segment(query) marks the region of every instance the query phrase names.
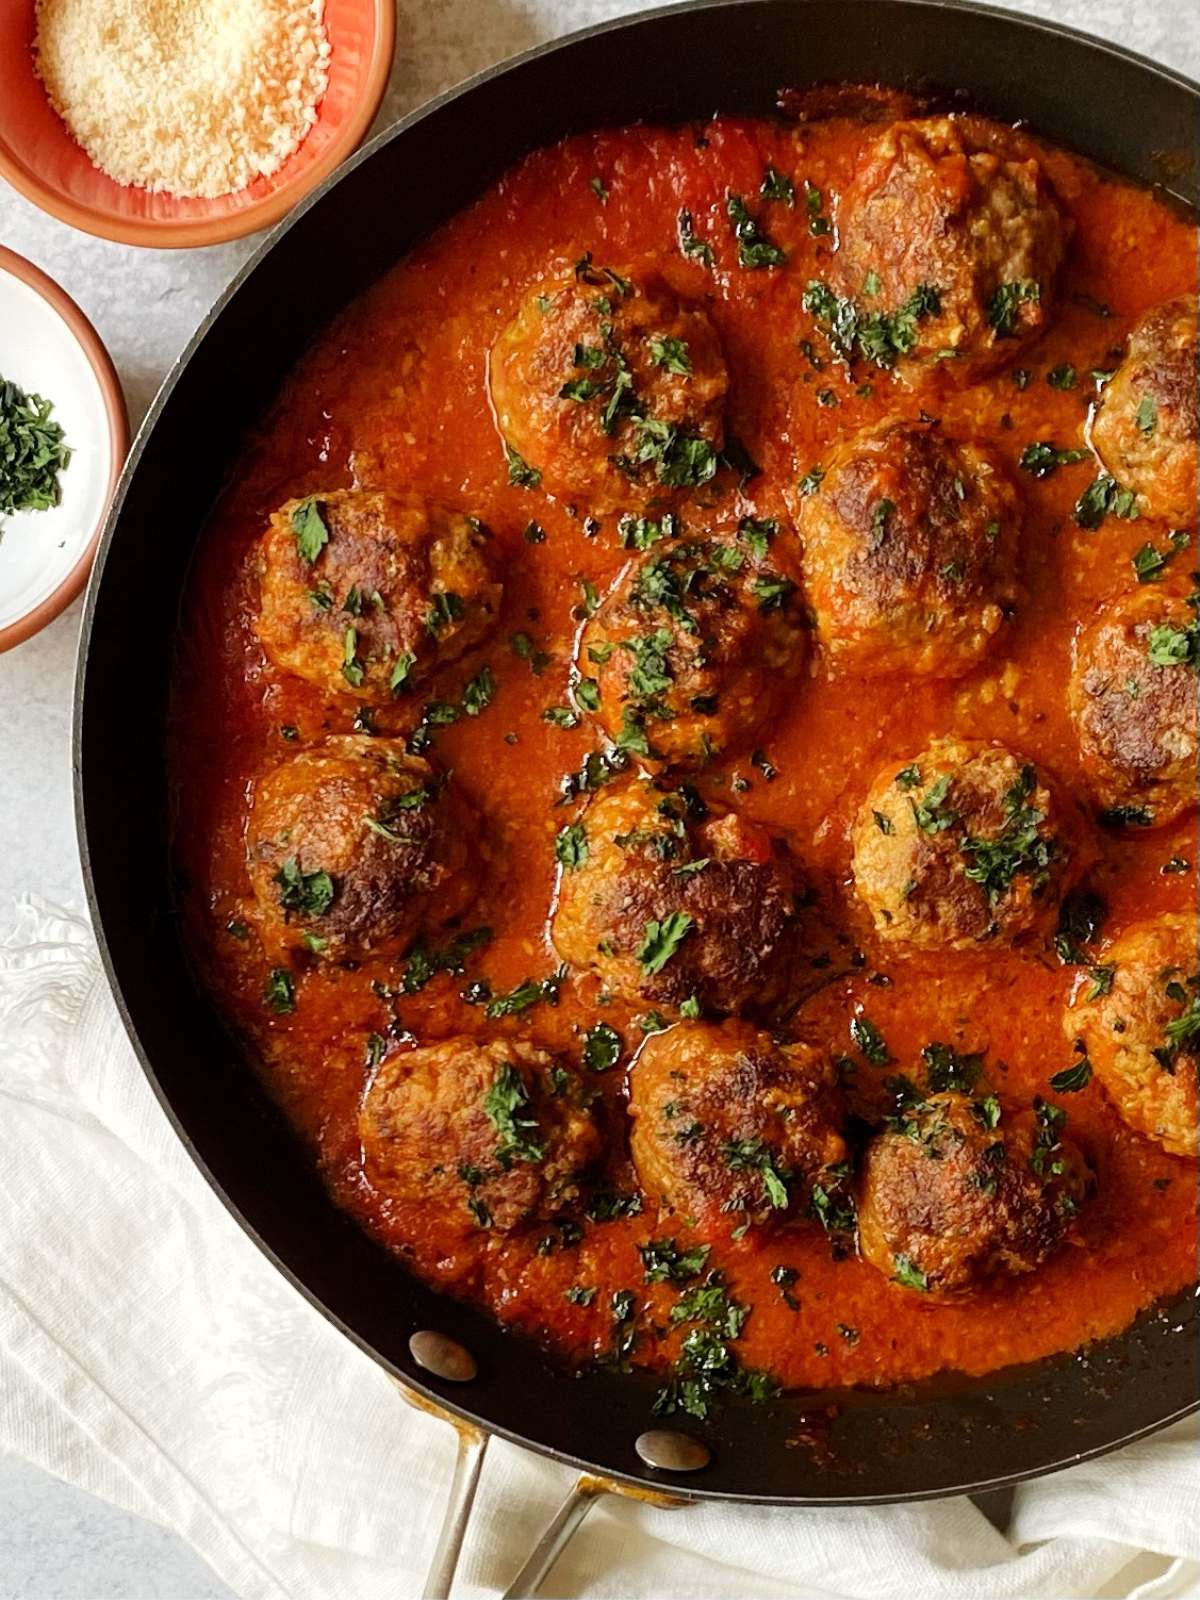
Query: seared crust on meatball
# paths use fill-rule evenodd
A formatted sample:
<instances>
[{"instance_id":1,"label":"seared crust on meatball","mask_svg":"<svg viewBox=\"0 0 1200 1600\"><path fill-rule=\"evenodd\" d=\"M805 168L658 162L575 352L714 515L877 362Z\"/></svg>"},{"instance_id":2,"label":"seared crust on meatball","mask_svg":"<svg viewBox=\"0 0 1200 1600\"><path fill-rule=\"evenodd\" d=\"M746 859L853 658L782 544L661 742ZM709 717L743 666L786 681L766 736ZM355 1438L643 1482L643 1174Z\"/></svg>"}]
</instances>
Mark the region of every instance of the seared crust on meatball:
<instances>
[{"instance_id":1,"label":"seared crust on meatball","mask_svg":"<svg viewBox=\"0 0 1200 1600\"><path fill-rule=\"evenodd\" d=\"M806 644L795 581L788 576L779 550L766 550L774 524L744 520L742 538L659 539L625 570L582 633L578 666L583 677L594 684L596 720L610 738L648 759L693 766L747 742L769 716L777 689L803 662ZM675 519L666 517L652 527L676 529Z\"/></svg>"},{"instance_id":2,"label":"seared crust on meatball","mask_svg":"<svg viewBox=\"0 0 1200 1600\"><path fill-rule=\"evenodd\" d=\"M273 515L259 549L260 609L255 626L264 649L276 667L312 682L327 693L351 695L368 703L383 704L429 677L438 665L456 659L490 633L498 618L502 588L493 576L486 551L486 532L475 519L428 505L419 499L350 489L288 502Z\"/></svg>"},{"instance_id":3,"label":"seared crust on meatball","mask_svg":"<svg viewBox=\"0 0 1200 1600\"><path fill-rule=\"evenodd\" d=\"M1015 1113L1003 1112L994 1097L976 1099L949 1091L904 1107L867 1147L861 1169L858 1208L860 1252L873 1266L903 1287L937 1299L961 1298L977 1291L998 1275L1015 1275L1038 1269L1064 1241L1091 1186L1091 1172L1076 1146L1060 1137L1065 1114L1048 1103Z\"/></svg>"},{"instance_id":4,"label":"seared crust on meatball","mask_svg":"<svg viewBox=\"0 0 1200 1600\"><path fill-rule=\"evenodd\" d=\"M578 823L569 826L570 850L560 850L563 868L550 936L561 958L579 969L596 971L606 988L628 999L674 1009L693 998L703 1011L725 1013L775 1004L786 990L790 960L797 952L800 876L785 847L762 828L733 814L705 816L693 792L658 788L644 779L614 784L594 797Z\"/></svg>"},{"instance_id":5,"label":"seared crust on meatball","mask_svg":"<svg viewBox=\"0 0 1200 1600\"><path fill-rule=\"evenodd\" d=\"M1135 807L1154 825L1169 823L1197 804L1197 675L1194 642L1196 615L1185 600L1148 588L1105 604L1077 638L1068 693L1069 710L1077 731L1090 788L1104 810Z\"/></svg>"},{"instance_id":6,"label":"seared crust on meatball","mask_svg":"<svg viewBox=\"0 0 1200 1600\"><path fill-rule=\"evenodd\" d=\"M1080 1040L1097 1078L1129 1127L1160 1143L1170 1154L1197 1157L1197 1074L1200 1061L1200 963L1195 916L1173 915L1131 926L1113 942L1103 956L1103 971L1111 970L1111 986L1085 979L1064 1017L1064 1029L1070 1037Z\"/></svg>"},{"instance_id":7,"label":"seared crust on meatball","mask_svg":"<svg viewBox=\"0 0 1200 1600\"><path fill-rule=\"evenodd\" d=\"M979 445L955 442L928 425L894 421L845 441L834 453L819 489L800 500L806 590L821 644L838 668L860 673L956 677L971 669L991 650L1018 597L1016 574L1020 513L1016 490L993 454Z\"/></svg>"},{"instance_id":8,"label":"seared crust on meatball","mask_svg":"<svg viewBox=\"0 0 1200 1600\"><path fill-rule=\"evenodd\" d=\"M930 365L963 377L1001 362L1048 324L1057 274L1069 231L1038 161L1006 130L972 117L936 117L892 124L866 149L838 210L840 246L835 258L843 293L859 302L865 312L900 313L905 332L899 348L904 366Z\"/></svg>"},{"instance_id":9,"label":"seared crust on meatball","mask_svg":"<svg viewBox=\"0 0 1200 1600\"><path fill-rule=\"evenodd\" d=\"M498 428L508 448L539 474L545 490L601 510L638 503L673 490L695 487L713 477L724 438L723 419L728 377L719 339L704 310L681 303L657 275L631 275L596 266L585 255L572 276L538 285L491 349L491 394Z\"/></svg>"},{"instance_id":10,"label":"seared crust on meatball","mask_svg":"<svg viewBox=\"0 0 1200 1600\"><path fill-rule=\"evenodd\" d=\"M365 1171L372 1186L384 1196L434 1209L465 1231L484 1227L507 1233L529 1222L546 1220L569 1209L578 1198L581 1179L601 1155L601 1141L593 1119L584 1104L579 1083L546 1052L518 1039L483 1043L460 1037L422 1048L397 1052L383 1061L365 1095L358 1119Z\"/></svg>"},{"instance_id":11,"label":"seared crust on meatball","mask_svg":"<svg viewBox=\"0 0 1200 1600\"><path fill-rule=\"evenodd\" d=\"M990 940L1012 941L1052 924L1060 896L1078 875L1080 850L1069 836L1063 807L1036 766L999 744L943 738L905 763L890 763L873 784L853 825L853 870L857 893L872 914L877 935L888 942L919 949L966 950Z\"/></svg>"},{"instance_id":12,"label":"seared crust on meatball","mask_svg":"<svg viewBox=\"0 0 1200 1600\"><path fill-rule=\"evenodd\" d=\"M726 1232L749 1220L761 1225L783 1223L810 1214L814 1184L829 1194L841 1189L847 1148L839 1130L843 1112L832 1061L825 1053L804 1044L779 1044L747 1022L727 1021L723 1024L683 1023L645 1041L632 1074L629 1113L632 1120L631 1149L642 1189L660 1205L693 1219L701 1235Z\"/></svg>"},{"instance_id":13,"label":"seared crust on meatball","mask_svg":"<svg viewBox=\"0 0 1200 1600\"><path fill-rule=\"evenodd\" d=\"M298 752L258 780L247 831L247 865L264 943L273 950L303 948L335 960L403 949L425 927L442 925L463 913L475 893L475 876L468 841L476 831L457 793L422 760L407 753L402 741L368 736L334 736Z\"/></svg>"},{"instance_id":14,"label":"seared crust on meatball","mask_svg":"<svg viewBox=\"0 0 1200 1600\"><path fill-rule=\"evenodd\" d=\"M1197 297L1191 294L1163 304L1146 313L1132 328L1124 358L1105 389L1093 430L1093 442L1108 471L1125 487L1137 492L1143 512L1150 517L1190 527L1197 523L1198 378L1197 373Z\"/></svg>"}]
</instances>

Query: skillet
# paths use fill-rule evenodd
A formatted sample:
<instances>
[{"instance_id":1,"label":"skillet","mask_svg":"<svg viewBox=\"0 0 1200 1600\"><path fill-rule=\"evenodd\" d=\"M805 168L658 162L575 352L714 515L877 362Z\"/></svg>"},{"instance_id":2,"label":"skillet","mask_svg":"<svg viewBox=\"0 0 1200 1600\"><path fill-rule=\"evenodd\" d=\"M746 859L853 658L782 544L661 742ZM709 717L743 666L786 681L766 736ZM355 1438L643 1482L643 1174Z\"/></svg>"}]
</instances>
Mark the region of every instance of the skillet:
<instances>
[{"instance_id":1,"label":"skillet","mask_svg":"<svg viewBox=\"0 0 1200 1600\"><path fill-rule=\"evenodd\" d=\"M1002 120L1026 119L1037 132L1196 207L1200 87L1136 56L1063 28L949 0L857 0L849 28L845 0L700 0L585 31L471 80L379 136L271 234L203 323L169 376L139 435L110 513L85 610L75 708L74 784L85 882L108 977L145 1073L191 1155L245 1231L320 1311L408 1388L490 1431L626 1485L663 1483L636 1455L633 1442L648 1424L653 1381L601 1372L582 1377L550 1369L539 1353L474 1310L433 1294L335 1209L189 972L174 911L165 733L177 614L192 551L223 480L296 359L317 331L427 233L464 207L528 150L590 128L646 120L681 121L720 111L772 114L780 86L852 79L940 93ZM802 1505L880 1503L999 1487L1076 1462L1160 1428L1197 1407L1200 1367L1196 1296L1190 1291L1144 1316L1125 1334L1075 1355L975 1380L949 1378L878 1394L793 1394L763 1408L731 1404L704 1426L712 1463L685 1485L688 1495ZM465 1344L479 1363L475 1381L450 1392L415 1364L408 1340L419 1329L435 1329Z\"/></svg>"}]
</instances>

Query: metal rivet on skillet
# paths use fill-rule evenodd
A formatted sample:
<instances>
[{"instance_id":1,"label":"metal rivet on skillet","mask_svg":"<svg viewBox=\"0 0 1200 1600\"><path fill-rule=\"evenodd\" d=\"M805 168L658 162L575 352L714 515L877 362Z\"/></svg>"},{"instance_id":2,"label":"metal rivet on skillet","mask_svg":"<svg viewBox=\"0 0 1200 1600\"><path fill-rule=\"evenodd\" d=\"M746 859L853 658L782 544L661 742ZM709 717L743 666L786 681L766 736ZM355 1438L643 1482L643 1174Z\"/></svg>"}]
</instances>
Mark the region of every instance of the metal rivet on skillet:
<instances>
[{"instance_id":1,"label":"metal rivet on skillet","mask_svg":"<svg viewBox=\"0 0 1200 1600\"><path fill-rule=\"evenodd\" d=\"M409 1341L410 1353L419 1366L443 1380L458 1383L470 1382L478 1375L477 1361L463 1345L443 1334L430 1330L422 1330L413 1334Z\"/></svg>"},{"instance_id":2,"label":"metal rivet on skillet","mask_svg":"<svg viewBox=\"0 0 1200 1600\"><path fill-rule=\"evenodd\" d=\"M645 1464L658 1470L672 1472L694 1472L706 1467L711 1459L711 1451L703 1442L692 1436L672 1430L650 1430L640 1434L635 1443L636 1452Z\"/></svg>"}]
</instances>

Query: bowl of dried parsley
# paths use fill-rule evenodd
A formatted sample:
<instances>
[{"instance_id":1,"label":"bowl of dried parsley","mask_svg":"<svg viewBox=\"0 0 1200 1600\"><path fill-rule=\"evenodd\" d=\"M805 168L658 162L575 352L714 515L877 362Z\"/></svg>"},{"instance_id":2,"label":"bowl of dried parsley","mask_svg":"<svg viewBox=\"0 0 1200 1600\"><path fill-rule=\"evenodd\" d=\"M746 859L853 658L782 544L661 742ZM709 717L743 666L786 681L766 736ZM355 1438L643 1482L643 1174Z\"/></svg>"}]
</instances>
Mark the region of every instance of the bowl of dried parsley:
<instances>
[{"instance_id":1,"label":"bowl of dried parsley","mask_svg":"<svg viewBox=\"0 0 1200 1600\"><path fill-rule=\"evenodd\" d=\"M0 651L19 645L57 616L81 590L91 569L102 526L128 447L128 421L122 391L110 359L95 330L74 301L38 267L0 245Z\"/></svg>"}]
</instances>

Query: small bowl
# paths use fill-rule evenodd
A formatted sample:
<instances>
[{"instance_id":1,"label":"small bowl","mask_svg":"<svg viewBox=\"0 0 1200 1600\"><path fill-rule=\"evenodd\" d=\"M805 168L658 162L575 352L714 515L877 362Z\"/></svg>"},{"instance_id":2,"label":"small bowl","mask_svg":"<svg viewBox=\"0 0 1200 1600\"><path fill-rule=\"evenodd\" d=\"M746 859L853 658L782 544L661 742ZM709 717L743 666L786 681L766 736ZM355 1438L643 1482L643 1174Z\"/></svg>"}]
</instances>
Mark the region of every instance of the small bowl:
<instances>
[{"instance_id":1,"label":"small bowl","mask_svg":"<svg viewBox=\"0 0 1200 1600\"><path fill-rule=\"evenodd\" d=\"M325 0L325 23L331 47L328 90L317 109L317 120L293 155L270 178L259 178L238 193L212 199L182 198L117 184L95 166L54 110L34 67L35 0L2 0L0 16L0 173L25 197L55 217L85 231L120 243L157 247L196 247L226 242L274 224L336 168L359 144L378 110L388 80L395 44L395 0Z\"/></svg>"},{"instance_id":2,"label":"small bowl","mask_svg":"<svg viewBox=\"0 0 1200 1600\"><path fill-rule=\"evenodd\" d=\"M0 245L0 376L50 400L72 455L60 478L62 498L57 508L0 515L0 652L23 642L55 618L81 590L91 569L103 524L129 447L129 428L123 395L113 364L93 327L71 298L40 269Z\"/></svg>"}]
</instances>

